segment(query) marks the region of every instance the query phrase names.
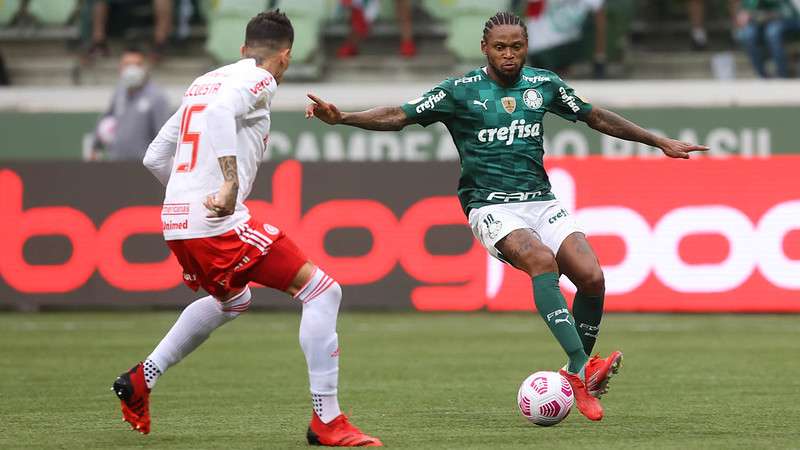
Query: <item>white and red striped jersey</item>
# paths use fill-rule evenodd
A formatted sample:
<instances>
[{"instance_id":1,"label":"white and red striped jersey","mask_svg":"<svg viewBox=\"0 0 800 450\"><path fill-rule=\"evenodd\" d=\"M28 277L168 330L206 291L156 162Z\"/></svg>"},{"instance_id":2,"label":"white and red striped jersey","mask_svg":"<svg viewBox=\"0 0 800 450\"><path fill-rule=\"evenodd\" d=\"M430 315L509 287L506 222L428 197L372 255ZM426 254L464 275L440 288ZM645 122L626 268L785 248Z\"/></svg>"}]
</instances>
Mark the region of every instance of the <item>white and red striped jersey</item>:
<instances>
[{"instance_id":1,"label":"white and red striped jersey","mask_svg":"<svg viewBox=\"0 0 800 450\"><path fill-rule=\"evenodd\" d=\"M243 59L233 64L227 65L198 77L185 92L181 105L163 127L148 148L143 162L167 188L162 210L162 223L165 240L173 240L215 236L223 234L246 222L251 217L244 203L250 192L267 143L270 126L270 105L278 85L272 74L256 65L254 59ZM237 159L239 186L238 197L234 215L218 218L207 218L209 211L202 205L207 196L215 194L223 183L223 176L218 161L218 157L235 155Z\"/></svg>"}]
</instances>

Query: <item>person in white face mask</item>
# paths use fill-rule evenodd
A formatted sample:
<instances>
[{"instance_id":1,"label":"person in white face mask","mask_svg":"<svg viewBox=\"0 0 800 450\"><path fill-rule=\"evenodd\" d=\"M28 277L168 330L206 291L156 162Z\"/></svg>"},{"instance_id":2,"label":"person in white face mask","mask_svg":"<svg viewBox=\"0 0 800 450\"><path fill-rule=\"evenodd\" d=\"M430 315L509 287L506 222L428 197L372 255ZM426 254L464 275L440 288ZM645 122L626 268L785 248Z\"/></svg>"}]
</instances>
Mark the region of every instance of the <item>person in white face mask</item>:
<instances>
[{"instance_id":1,"label":"person in white face mask","mask_svg":"<svg viewBox=\"0 0 800 450\"><path fill-rule=\"evenodd\" d=\"M95 128L91 155L89 159L114 161L131 160L141 160L148 146L171 114L171 108L164 92L150 79L148 67L144 53L136 47L129 47L123 53L120 60L120 77L108 109L99 120Z\"/></svg>"}]
</instances>

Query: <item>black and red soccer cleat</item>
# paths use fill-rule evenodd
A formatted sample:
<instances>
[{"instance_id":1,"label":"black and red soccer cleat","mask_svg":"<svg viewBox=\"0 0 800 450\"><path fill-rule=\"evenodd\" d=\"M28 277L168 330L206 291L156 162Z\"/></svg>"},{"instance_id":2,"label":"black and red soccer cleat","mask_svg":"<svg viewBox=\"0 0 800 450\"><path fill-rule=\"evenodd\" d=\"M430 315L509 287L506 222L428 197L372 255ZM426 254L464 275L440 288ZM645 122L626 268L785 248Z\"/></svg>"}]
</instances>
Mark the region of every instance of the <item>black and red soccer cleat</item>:
<instances>
[{"instance_id":1,"label":"black and red soccer cleat","mask_svg":"<svg viewBox=\"0 0 800 450\"><path fill-rule=\"evenodd\" d=\"M316 412L312 412L312 418L307 433L307 440L310 445L315 445L341 447L379 447L383 446L382 442L377 438L364 434L356 427L350 423L347 416L341 414L327 424L323 423L319 418Z\"/></svg>"},{"instance_id":2,"label":"black and red soccer cleat","mask_svg":"<svg viewBox=\"0 0 800 450\"><path fill-rule=\"evenodd\" d=\"M598 399L608 392L608 384L611 378L618 373L622 365L623 355L621 351L614 351L606 358L601 358L597 354L590 359L585 366L586 387L590 394Z\"/></svg>"},{"instance_id":3,"label":"black and red soccer cleat","mask_svg":"<svg viewBox=\"0 0 800 450\"><path fill-rule=\"evenodd\" d=\"M140 362L128 371L120 375L113 383L112 389L121 402L121 408L123 416L123 420L129 423L133 430L137 431L143 434L148 434L150 431L149 399L150 391L146 384L144 375L143 364Z\"/></svg>"},{"instance_id":4,"label":"black and red soccer cleat","mask_svg":"<svg viewBox=\"0 0 800 450\"><path fill-rule=\"evenodd\" d=\"M589 419L595 421L601 420L603 416L603 409L600 401L589 393L583 381L579 375L570 373L563 369L558 372L571 384L576 404L580 413Z\"/></svg>"}]
</instances>

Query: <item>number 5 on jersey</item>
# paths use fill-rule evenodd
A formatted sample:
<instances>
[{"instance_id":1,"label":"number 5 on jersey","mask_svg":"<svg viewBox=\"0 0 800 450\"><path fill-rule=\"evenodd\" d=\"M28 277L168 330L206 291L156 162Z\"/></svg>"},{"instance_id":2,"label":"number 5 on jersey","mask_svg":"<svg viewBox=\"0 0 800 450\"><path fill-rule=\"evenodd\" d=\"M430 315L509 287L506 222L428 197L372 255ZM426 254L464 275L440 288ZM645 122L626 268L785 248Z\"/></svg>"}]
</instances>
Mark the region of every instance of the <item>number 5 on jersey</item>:
<instances>
[{"instance_id":1,"label":"number 5 on jersey","mask_svg":"<svg viewBox=\"0 0 800 450\"><path fill-rule=\"evenodd\" d=\"M195 113L200 113L206 108L206 104L195 104L186 107L183 112L181 120L180 139L176 156L176 161L181 161L176 166L176 172L191 172L194 168L196 164L200 137L200 132L194 132L190 131L191 121ZM186 144L191 145L191 152L190 159L186 160L185 157L181 159L182 153L181 151Z\"/></svg>"}]
</instances>

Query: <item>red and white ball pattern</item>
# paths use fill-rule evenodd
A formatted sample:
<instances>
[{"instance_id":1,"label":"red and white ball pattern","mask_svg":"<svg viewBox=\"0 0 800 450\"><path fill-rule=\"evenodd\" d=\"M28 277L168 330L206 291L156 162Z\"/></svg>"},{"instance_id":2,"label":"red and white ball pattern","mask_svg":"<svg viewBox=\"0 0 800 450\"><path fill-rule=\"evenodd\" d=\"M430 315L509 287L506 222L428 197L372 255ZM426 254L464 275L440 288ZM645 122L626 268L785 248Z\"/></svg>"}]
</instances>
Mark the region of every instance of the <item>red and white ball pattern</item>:
<instances>
[{"instance_id":1,"label":"red and white ball pattern","mask_svg":"<svg viewBox=\"0 0 800 450\"><path fill-rule=\"evenodd\" d=\"M528 376L519 388L517 402L523 416L533 423L542 426L550 426L559 423L569 414L574 402L573 390L565 378L556 372L540 371Z\"/></svg>"}]
</instances>

